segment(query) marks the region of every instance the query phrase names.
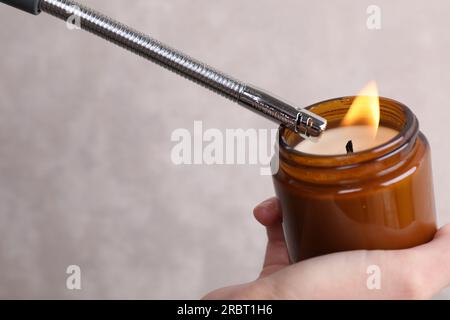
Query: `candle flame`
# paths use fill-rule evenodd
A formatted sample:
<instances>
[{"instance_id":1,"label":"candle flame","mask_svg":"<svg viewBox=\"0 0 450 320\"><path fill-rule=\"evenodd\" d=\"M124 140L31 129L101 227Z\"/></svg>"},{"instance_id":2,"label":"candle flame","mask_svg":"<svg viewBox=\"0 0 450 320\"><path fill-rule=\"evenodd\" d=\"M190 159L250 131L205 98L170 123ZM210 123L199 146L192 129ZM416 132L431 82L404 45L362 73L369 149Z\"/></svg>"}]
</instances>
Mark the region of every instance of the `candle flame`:
<instances>
[{"instance_id":1,"label":"candle flame","mask_svg":"<svg viewBox=\"0 0 450 320\"><path fill-rule=\"evenodd\" d=\"M369 127L372 133L374 139L377 133L380 119L380 111L378 91L377 86L375 81L372 81L364 87L355 99L352 104L344 118L342 122L342 126L361 125L365 125Z\"/></svg>"}]
</instances>

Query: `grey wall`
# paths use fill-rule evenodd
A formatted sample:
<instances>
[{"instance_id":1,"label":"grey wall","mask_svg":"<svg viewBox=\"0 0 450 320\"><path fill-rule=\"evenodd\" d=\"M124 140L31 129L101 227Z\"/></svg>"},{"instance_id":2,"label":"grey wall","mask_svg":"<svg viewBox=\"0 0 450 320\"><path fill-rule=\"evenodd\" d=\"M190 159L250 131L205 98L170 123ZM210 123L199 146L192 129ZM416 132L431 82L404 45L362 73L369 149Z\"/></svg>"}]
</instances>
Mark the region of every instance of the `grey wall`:
<instances>
[{"instance_id":1,"label":"grey wall","mask_svg":"<svg viewBox=\"0 0 450 320\"><path fill-rule=\"evenodd\" d=\"M272 128L276 126L183 79L84 32L67 30L63 23L44 14L36 18L0 5L0 298L197 298L213 288L254 279L259 270L265 243L264 231L252 218L252 208L259 201L273 194L271 178L260 176L257 166L174 166L170 160L171 134L176 127L192 128L194 120L202 119L207 128ZM448 133L450 69L449 1L397 1L191 0L83 0L88 4L237 77L268 89L302 106L328 98L357 93L370 79L378 80L381 94L404 102L414 110L432 147L436 198L440 224L450 221L450 178ZM72 263L82 266L82 291L68 291L65 287L65 268ZM375 31L366 29L366 7L375 3L382 8L382 30Z\"/></svg>"}]
</instances>

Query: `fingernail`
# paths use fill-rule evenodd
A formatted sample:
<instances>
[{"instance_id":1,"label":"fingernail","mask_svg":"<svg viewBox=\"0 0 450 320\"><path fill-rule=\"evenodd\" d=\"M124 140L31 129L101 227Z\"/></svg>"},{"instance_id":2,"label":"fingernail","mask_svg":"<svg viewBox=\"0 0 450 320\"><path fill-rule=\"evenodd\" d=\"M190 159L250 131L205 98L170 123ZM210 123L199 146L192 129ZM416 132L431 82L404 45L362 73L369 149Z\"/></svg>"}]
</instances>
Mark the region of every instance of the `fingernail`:
<instances>
[{"instance_id":1,"label":"fingernail","mask_svg":"<svg viewBox=\"0 0 450 320\"><path fill-rule=\"evenodd\" d=\"M272 202L270 199L268 200L266 200L260 203L257 207L260 208L267 208L271 206Z\"/></svg>"}]
</instances>

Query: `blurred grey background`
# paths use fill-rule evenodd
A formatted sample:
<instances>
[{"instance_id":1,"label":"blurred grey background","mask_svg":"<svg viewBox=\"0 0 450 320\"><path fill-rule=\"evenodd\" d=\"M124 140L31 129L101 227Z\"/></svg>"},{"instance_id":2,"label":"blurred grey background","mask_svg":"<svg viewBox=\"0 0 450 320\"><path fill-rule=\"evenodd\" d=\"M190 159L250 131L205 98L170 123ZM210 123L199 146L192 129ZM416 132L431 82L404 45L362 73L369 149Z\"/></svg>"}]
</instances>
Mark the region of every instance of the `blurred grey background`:
<instances>
[{"instance_id":1,"label":"blurred grey background","mask_svg":"<svg viewBox=\"0 0 450 320\"><path fill-rule=\"evenodd\" d=\"M155 65L82 31L69 31L62 22L45 14L37 18L0 4L0 298L197 298L217 287L253 280L260 270L265 244L264 229L253 220L252 207L273 194L271 177L260 176L258 166L175 166L170 159L172 131L178 127L192 130L194 120L203 120L204 128L276 128L273 124ZM381 95L400 100L412 108L432 146L436 200L440 225L450 221L450 178L448 133L450 69L450 1L386 1L210 0L83 0L85 4L92 6L236 77L267 89L301 106L334 97L355 94L370 80L377 79ZM66 290L66 267L73 263L82 268L82 291ZM380 6L382 13L382 30L368 30L366 8L372 4ZM450 298L448 290L437 297Z\"/></svg>"}]
</instances>

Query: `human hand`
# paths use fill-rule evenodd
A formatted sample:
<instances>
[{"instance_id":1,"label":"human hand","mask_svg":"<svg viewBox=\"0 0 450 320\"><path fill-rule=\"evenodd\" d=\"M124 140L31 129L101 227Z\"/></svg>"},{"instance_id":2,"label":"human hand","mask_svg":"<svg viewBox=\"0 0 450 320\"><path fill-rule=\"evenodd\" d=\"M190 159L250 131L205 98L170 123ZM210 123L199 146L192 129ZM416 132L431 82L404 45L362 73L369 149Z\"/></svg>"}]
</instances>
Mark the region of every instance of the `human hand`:
<instances>
[{"instance_id":1,"label":"human hand","mask_svg":"<svg viewBox=\"0 0 450 320\"><path fill-rule=\"evenodd\" d=\"M431 242L413 248L398 250L362 250L334 253L305 260L294 264L290 264L282 227L281 211L278 199L272 198L258 205L254 210L254 214L257 220L266 227L268 240L263 268L258 278L250 283L228 287L216 290L206 295L203 299L428 299L450 284L450 223L439 230ZM374 289L370 290L367 286L367 268L373 264L380 268L381 282L380 289Z\"/></svg>"}]
</instances>

